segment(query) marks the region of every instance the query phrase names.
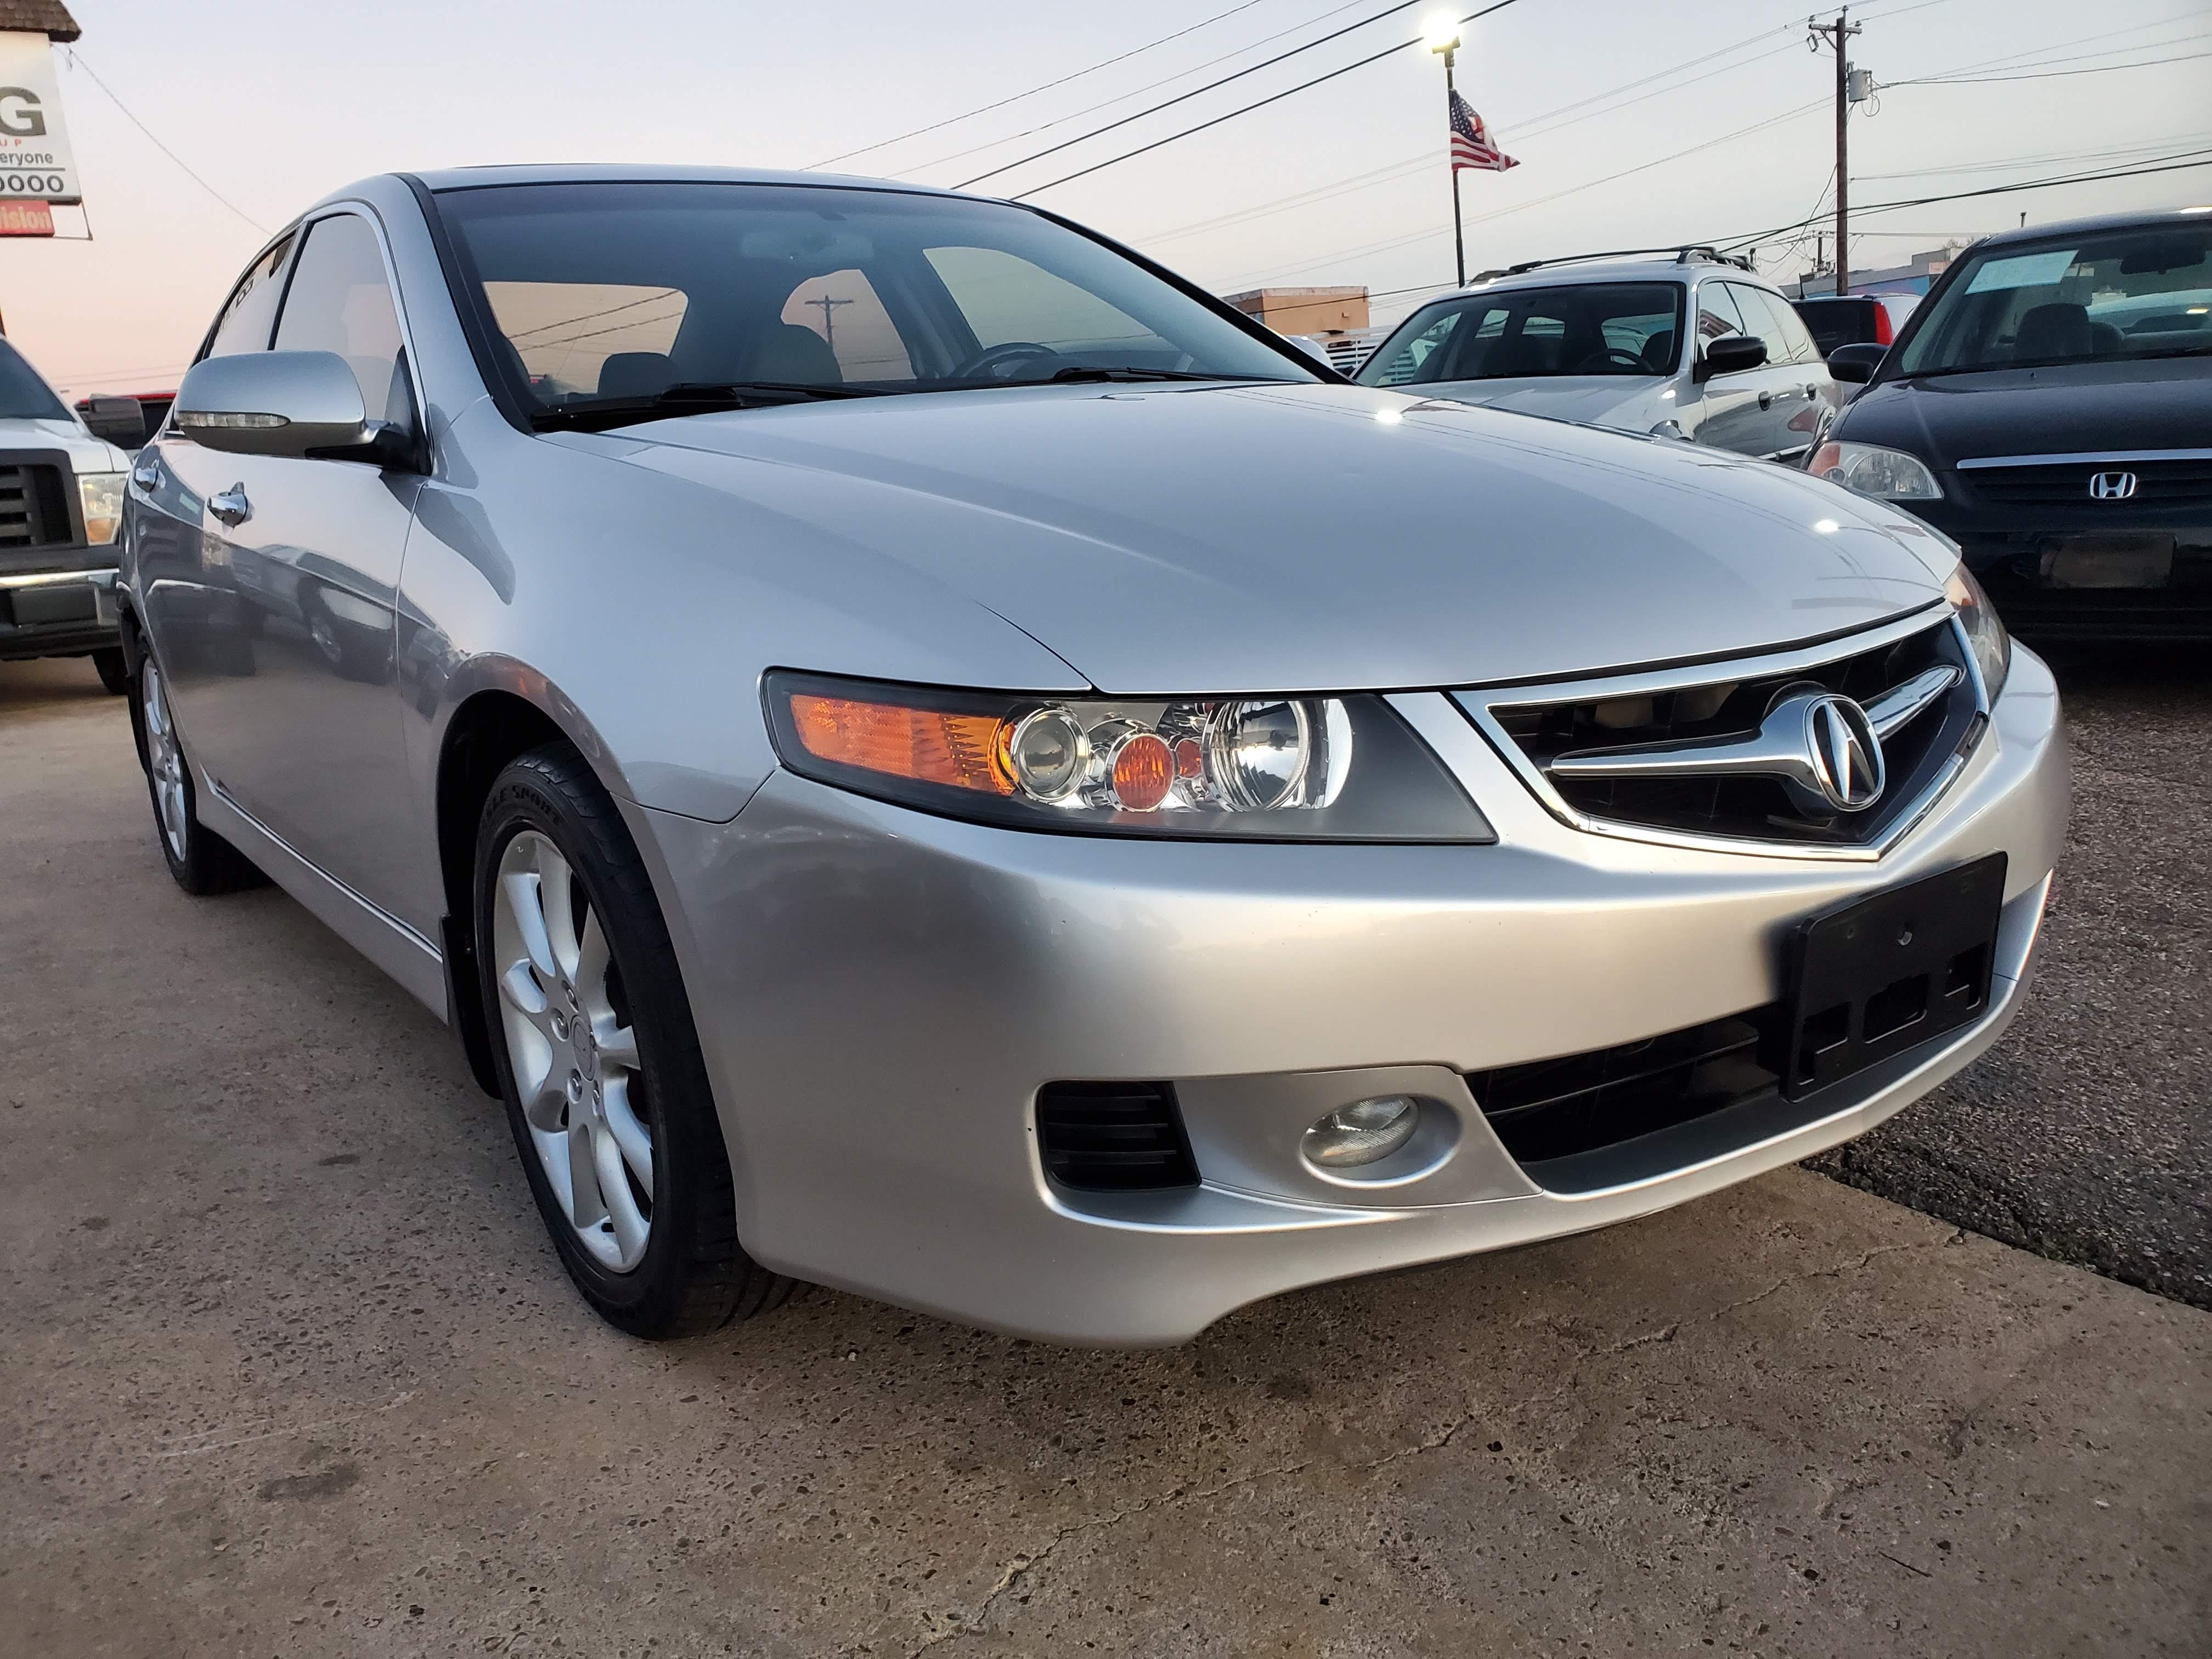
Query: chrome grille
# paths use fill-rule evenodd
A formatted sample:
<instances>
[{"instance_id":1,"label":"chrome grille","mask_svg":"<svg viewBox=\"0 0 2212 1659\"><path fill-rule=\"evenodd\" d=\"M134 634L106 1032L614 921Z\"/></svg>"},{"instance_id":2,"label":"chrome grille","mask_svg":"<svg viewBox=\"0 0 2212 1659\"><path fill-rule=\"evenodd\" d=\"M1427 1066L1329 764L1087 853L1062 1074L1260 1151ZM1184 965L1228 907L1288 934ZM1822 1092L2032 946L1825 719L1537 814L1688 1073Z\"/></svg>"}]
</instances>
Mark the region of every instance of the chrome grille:
<instances>
[{"instance_id":1,"label":"chrome grille","mask_svg":"<svg viewBox=\"0 0 2212 1659\"><path fill-rule=\"evenodd\" d=\"M1462 705L1553 814L1582 829L1641 839L1808 856L1875 857L1923 814L1960 767L1986 721L1979 688L1966 646L1948 615L1921 616L1819 647L1769 656L1543 687L1514 687L1457 694ZM1863 811L1820 811L1806 805L1804 792L1769 774L1670 775L1669 758L1679 751L1688 771L1691 757L1755 737L1771 712L1808 692L1833 693L1875 711L1899 690L1936 683L1942 688L1881 739L1886 780L1880 798ZM1657 775L1605 775L1607 762L1646 762Z\"/></svg>"},{"instance_id":2,"label":"chrome grille","mask_svg":"<svg viewBox=\"0 0 2212 1659\"><path fill-rule=\"evenodd\" d=\"M2201 458L2119 459L2000 465L1961 465L1960 476L1980 498L1991 506L2028 507L2108 505L2118 509L2203 507L2212 504L2212 454ZM2130 475L2135 482L2128 495L2107 503L2091 495L2091 478L2106 473Z\"/></svg>"}]
</instances>

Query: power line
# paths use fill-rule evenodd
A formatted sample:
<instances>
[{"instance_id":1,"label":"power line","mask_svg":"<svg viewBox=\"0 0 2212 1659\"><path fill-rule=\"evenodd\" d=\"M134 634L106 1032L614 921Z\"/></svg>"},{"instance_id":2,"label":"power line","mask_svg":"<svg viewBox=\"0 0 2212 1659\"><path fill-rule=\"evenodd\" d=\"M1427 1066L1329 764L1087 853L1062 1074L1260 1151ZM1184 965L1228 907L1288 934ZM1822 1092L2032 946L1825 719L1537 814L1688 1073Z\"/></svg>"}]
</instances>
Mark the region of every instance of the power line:
<instances>
[{"instance_id":1,"label":"power line","mask_svg":"<svg viewBox=\"0 0 2212 1659\"><path fill-rule=\"evenodd\" d=\"M1190 77L1353 9L1365 0L1344 0L1326 10L1220 54L1077 110L933 160L901 168L889 176L904 179L1047 131Z\"/></svg>"},{"instance_id":2,"label":"power line","mask_svg":"<svg viewBox=\"0 0 2212 1659\"><path fill-rule=\"evenodd\" d=\"M2057 176L1868 205L1858 210L1863 212L1887 210L2075 184L2097 182L2212 166L2212 148L2159 158L2160 164ZM1726 240L1705 244L1724 251L1750 245L1801 228L1809 221L1797 222Z\"/></svg>"},{"instance_id":3,"label":"power line","mask_svg":"<svg viewBox=\"0 0 2212 1659\"><path fill-rule=\"evenodd\" d=\"M1261 0L1242 0L1242 3L1192 25L1072 73L961 114L848 151L822 161L809 164L811 168L821 168L949 126L1082 78L1200 30L1261 3Z\"/></svg>"},{"instance_id":4,"label":"power line","mask_svg":"<svg viewBox=\"0 0 2212 1659\"><path fill-rule=\"evenodd\" d=\"M1469 219L1469 225L1481 224L1535 206L1556 201L1744 137L1804 114L1827 103L1824 96L1750 125L1620 171ZM1312 256L1304 264L1312 265L1393 250L1443 233L1439 226L1391 240ZM1232 281L1274 280L1274 274L1247 273Z\"/></svg>"},{"instance_id":5,"label":"power line","mask_svg":"<svg viewBox=\"0 0 2212 1659\"><path fill-rule=\"evenodd\" d=\"M1419 0L1402 0L1398 3L1313 40L1093 130L960 182L952 188L963 189L1127 125L1278 64L1411 8Z\"/></svg>"},{"instance_id":6,"label":"power line","mask_svg":"<svg viewBox=\"0 0 2212 1659\"><path fill-rule=\"evenodd\" d=\"M1887 83L1883 89L1894 87L1950 84L1983 84L2099 74L2144 68L2162 67L2212 57L2212 52L2203 52L2171 58L2090 68L2021 74L1936 76Z\"/></svg>"},{"instance_id":7,"label":"power line","mask_svg":"<svg viewBox=\"0 0 2212 1659\"><path fill-rule=\"evenodd\" d=\"M2183 34L2087 52L2062 53L2046 57L2030 52L1970 67L1979 69L2005 68L2027 70L2085 63L2092 59L2112 58L2212 39L2212 32L2198 30ZM1939 73L1948 75L1965 71L1945 70ZM2124 29L2114 33L2136 32Z\"/></svg>"},{"instance_id":8,"label":"power line","mask_svg":"<svg viewBox=\"0 0 2212 1659\"><path fill-rule=\"evenodd\" d=\"M2154 141L2105 150L2054 152L1998 160L1915 168L1884 173L1858 173L1856 179L1864 181L1956 176L1995 171L2012 171L2026 167L2056 162L2083 163L2132 158L2157 152L2175 143L2191 144L2203 139L2212 139L2212 131L2186 134L2169 135Z\"/></svg>"},{"instance_id":9,"label":"power line","mask_svg":"<svg viewBox=\"0 0 2212 1659\"><path fill-rule=\"evenodd\" d=\"M1612 114L1718 75L1731 73L1790 49L1795 43L1794 25L1762 31L1734 44L1522 121L1499 121L1496 130L1510 130L1519 141ZM1151 246L1219 227L1246 222L1294 208L1374 187L1433 167L1436 152L1426 146L1420 152L1365 173L1354 175L1281 198L1218 216L1145 237L1126 239ZM1662 86L1613 106L1559 121L1554 118L1733 53L1778 33L1792 32L1791 41L1738 64L1727 64L1680 83Z\"/></svg>"},{"instance_id":10,"label":"power line","mask_svg":"<svg viewBox=\"0 0 2212 1659\"><path fill-rule=\"evenodd\" d=\"M1381 60L1421 41L1418 39L1406 41L1200 124L1018 193L1011 199L1022 200L1207 130ZM1515 3L1516 0L1494 0L1492 4L1455 21L1463 26Z\"/></svg>"},{"instance_id":11,"label":"power line","mask_svg":"<svg viewBox=\"0 0 2212 1659\"><path fill-rule=\"evenodd\" d=\"M72 67L81 70L149 141L222 205L264 235L269 234L269 228L228 199L167 145L120 100L73 46L64 46L65 54Z\"/></svg>"}]
</instances>

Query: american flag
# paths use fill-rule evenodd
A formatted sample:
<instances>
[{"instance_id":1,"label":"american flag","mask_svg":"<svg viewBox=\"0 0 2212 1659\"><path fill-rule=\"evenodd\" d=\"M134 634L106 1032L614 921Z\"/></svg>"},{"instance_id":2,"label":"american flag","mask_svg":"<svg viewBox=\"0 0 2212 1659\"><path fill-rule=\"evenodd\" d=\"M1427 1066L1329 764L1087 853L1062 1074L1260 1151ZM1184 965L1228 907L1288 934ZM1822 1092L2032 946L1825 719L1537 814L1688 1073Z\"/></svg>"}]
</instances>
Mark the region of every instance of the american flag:
<instances>
[{"instance_id":1,"label":"american flag","mask_svg":"<svg viewBox=\"0 0 2212 1659\"><path fill-rule=\"evenodd\" d=\"M1450 163L1453 170L1472 169L1501 172L1519 165L1515 159L1504 155L1495 147L1480 118L1455 90L1449 96Z\"/></svg>"}]
</instances>

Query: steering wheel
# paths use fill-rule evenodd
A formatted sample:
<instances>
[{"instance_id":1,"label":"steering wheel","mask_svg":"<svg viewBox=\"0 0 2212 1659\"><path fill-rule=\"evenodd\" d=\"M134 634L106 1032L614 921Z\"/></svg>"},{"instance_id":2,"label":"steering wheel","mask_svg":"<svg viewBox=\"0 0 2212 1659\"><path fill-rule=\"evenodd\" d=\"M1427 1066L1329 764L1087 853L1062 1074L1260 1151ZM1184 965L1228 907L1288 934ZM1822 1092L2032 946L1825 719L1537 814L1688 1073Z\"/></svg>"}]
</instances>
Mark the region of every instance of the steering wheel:
<instances>
[{"instance_id":1,"label":"steering wheel","mask_svg":"<svg viewBox=\"0 0 2212 1659\"><path fill-rule=\"evenodd\" d=\"M1616 362L1626 366L1632 373L1647 374L1651 372L1640 356L1623 349L1607 347L1590 354L1576 364L1574 372L1583 372L1595 364Z\"/></svg>"},{"instance_id":2,"label":"steering wheel","mask_svg":"<svg viewBox=\"0 0 2212 1659\"><path fill-rule=\"evenodd\" d=\"M1064 355L1052 348L1035 342L1012 341L986 348L952 368L950 378L959 380L1006 377L991 372L1029 359L1059 359Z\"/></svg>"}]
</instances>

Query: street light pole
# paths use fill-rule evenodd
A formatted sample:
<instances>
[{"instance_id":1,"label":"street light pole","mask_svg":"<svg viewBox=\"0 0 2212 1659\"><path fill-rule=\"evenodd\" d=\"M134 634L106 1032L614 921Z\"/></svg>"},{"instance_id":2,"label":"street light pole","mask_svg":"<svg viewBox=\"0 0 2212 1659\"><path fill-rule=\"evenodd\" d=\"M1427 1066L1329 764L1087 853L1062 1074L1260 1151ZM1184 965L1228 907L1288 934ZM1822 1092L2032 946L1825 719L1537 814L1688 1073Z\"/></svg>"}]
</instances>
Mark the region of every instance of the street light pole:
<instances>
[{"instance_id":1,"label":"street light pole","mask_svg":"<svg viewBox=\"0 0 2212 1659\"><path fill-rule=\"evenodd\" d=\"M1450 119L1455 100L1454 73L1456 51L1461 44L1454 20L1445 14L1429 20L1424 35L1431 52L1442 55L1447 87L1448 136L1451 132ZM1467 280L1462 214L1458 181L1460 168L1451 159L1448 137L1448 173L1450 181L1455 240L1456 284L1464 289Z\"/></svg>"}]
</instances>

